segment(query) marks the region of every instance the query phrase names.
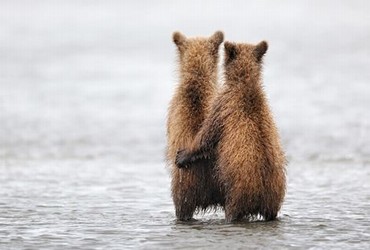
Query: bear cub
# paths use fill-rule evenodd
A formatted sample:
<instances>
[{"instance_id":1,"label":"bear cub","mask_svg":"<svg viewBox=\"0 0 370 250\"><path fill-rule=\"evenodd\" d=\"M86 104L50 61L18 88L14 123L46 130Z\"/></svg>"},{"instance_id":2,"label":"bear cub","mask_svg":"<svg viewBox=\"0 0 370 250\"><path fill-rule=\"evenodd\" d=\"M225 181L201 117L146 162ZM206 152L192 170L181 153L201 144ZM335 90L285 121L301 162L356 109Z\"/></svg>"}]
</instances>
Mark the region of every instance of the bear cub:
<instances>
[{"instance_id":1,"label":"bear cub","mask_svg":"<svg viewBox=\"0 0 370 250\"><path fill-rule=\"evenodd\" d=\"M205 120L195 138L187 147L180 147L176 159L177 166L181 169L192 171L198 167L197 163L206 161L213 162L214 166L213 172L223 192L225 204L224 205L226 222L237 221L246 218L256 218L261 215L267 221L275 219L280 209L285 195L286 185L285 166L286 162L284 153L281 146L279 136L262 87L262 59L268 48L268 44L263 41L256 45L228 42L224 43L225 51L224 72L225 82L220 92L212 104L209 116Z\"/></svg>"},{"instance_id":2,"label":"bear cub","mask_svg":"<svg viewBox=\"0 0 370 250\"><path fill-rule=\"evenodd\" d=\"M224 36L222 32L218 31L208 38L188 38L179 32L173 33L173 42L176 44L179 56L179 83L170 104L168 113L167 126L167 161L171 169L171 186L172 196L175 207L177 219L183 221L192 219L194 212L198 210L205 210L209 208L216 207L222 203L219 187L218 189L213 169L213 163L210 161L199 161L195 164L196 168L185 170L177 168L175 164L176 153L179 148L187 148L194 139L209 111L217 90L217 82L219 50L219 46L223 42Z\"/></svg>"}]
</instances>

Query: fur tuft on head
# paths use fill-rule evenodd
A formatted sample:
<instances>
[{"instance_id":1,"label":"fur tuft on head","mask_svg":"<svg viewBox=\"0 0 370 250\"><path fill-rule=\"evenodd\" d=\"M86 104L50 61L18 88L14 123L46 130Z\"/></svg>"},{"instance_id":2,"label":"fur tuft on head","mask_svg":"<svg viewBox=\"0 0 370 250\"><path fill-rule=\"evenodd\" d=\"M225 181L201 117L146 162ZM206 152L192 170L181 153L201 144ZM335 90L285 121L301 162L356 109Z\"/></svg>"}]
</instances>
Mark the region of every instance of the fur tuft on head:
<instances>
[{"instance_id":1,"label":"fur tuft on head","mask_svg":"<svg viewBox=\"0 0 370 250\"><path fill-rule=\"evenodd\" d=\"M254 50L254 54L257 59L258 63L259 62L263 59L262 58L266 52L268 48L268 43L265 41L261 41L261 42L257 44Z\"/></svg>"}]
</instances>

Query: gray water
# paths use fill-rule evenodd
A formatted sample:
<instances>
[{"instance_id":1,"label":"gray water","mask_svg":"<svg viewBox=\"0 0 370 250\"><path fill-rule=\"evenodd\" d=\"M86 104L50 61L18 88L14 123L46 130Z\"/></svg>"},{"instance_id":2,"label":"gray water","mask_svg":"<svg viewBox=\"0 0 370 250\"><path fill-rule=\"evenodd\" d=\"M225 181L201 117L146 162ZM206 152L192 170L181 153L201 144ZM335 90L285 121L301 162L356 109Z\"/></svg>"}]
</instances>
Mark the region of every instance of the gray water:
<instances>
[{"instance_id":1,"label":"gray water","mask_svg":"<svg viewBox=\"0 0 370 250\"><path fill-rule=\"evenodd\" d=\"M370 247L370 66L370 4L366 1L284 1L280 2L264 1L253 2L189 1L177 4L170 1L30 1L0 1L0 249L107 249L238 248L365 249ZM219 29L223 30L227 40L255 42L266 39L270 45L265 60L264 78L265 88L289 159L287 196L278 221L225 224L223 211L196 215L197 222L185 223L176 222L170 192L170 179L164 161L166 111L176 83L176 50L171 40L172 31L181 30L187 35L209 35Z\"/></svg>"}]
</instances>

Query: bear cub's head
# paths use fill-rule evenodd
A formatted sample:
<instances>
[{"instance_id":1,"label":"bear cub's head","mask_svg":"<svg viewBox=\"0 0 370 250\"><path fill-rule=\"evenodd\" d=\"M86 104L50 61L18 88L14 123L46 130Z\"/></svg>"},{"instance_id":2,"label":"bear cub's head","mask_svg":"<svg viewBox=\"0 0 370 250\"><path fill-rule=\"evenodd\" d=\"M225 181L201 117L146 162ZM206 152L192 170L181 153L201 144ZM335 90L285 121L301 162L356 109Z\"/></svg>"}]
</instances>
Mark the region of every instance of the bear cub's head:
<instances>
[{"instance_id":1,"label":"bear cub's head","mask_svg":"<svg viewBox=\"0 0 370 250\"><path fill-rule=\"evenodd\" d=\"M188 38L180 32L173 32L173 41L176 45L179 51L180 59L181 70L184 70L186 72L202 75L212 73L217 69L219 45L223 42L224 38L223 32L217 31L211 36L207 38L198 37L194 38Z\"/></svg>"},{"instance_id":2,"label":"bear cub's head","mask_svg":"<svg viewBox=\"0 0 370 250\"><path fill-rule=\"evenodd\" d=\"M262 64L262 59L268 48L268 45L266 41L262 41L256 45L249 44L243 43L235 43L226 41L224 44L225 50L225 64L224 62L226 76L230 79L242 79L258 77L260 73Z\"/></svg>"}]
</instances>

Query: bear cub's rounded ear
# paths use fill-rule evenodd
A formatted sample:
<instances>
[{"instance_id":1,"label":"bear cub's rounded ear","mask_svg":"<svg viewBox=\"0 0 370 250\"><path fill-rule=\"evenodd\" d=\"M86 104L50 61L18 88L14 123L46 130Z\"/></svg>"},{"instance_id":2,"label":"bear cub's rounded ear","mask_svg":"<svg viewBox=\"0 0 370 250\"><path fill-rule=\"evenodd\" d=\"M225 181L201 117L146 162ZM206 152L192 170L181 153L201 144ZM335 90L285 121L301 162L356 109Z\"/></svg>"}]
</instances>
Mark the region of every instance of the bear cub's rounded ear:
<instances>
[{"instance_id":1,"label":"bear cub's rounded ear","mask_svg":"<svg viewBox=\"0 0 370 250\"><path fill-rule=\"evenodd\" d=\"M222 31L216 31L210 38L211 42L218 48L218 46L222 43L224 39L224 35Z\"/></svg>"},{"instance_id":2,"label":"bear cub's rounded ear","mask_svg":"<svg viewBox=\"0 0 370 250\"><path fill-rule=\"evenodd\" d=\"M237 44L227 41L224 43L225 53L225 57L226 63L227 63L235 59L237 54L237 50L236 45Z\"/></svg>"},{"instance_id":3,"label":"bear cub's rounded ear","mask_svg":"<svg viewBox=\"0 0 370 250\"><path fill-rule=\"evenodd\" d=\"M174 32L172 36L173 40L173 41L179 48L185 43L186 39L186 37L182 34L180 32L176 31L177 32Z\"/></svg>"},{"instance_id":4,"label":"bear cub's rounded ear","mask_svg":"<svg viewBox=\"0 0 370 250\"><path fill-rule=\"evenodd\" d=\"M259 62L263 59L262 58L266 52L268 48L268 43L266 41L262 41L256 45L254 50L254 54L257 59L258 63Z\"/></svg>"}]
</instances>

